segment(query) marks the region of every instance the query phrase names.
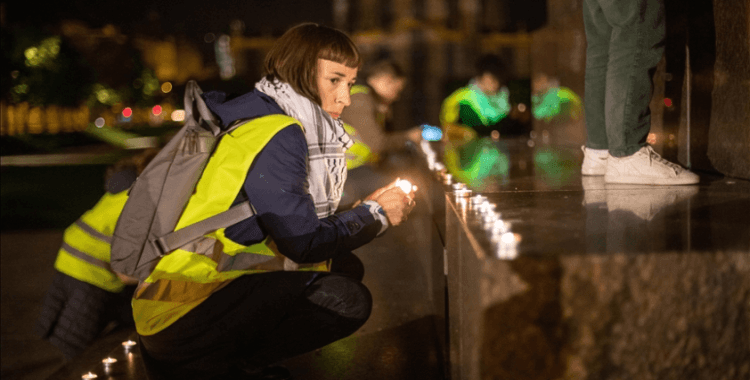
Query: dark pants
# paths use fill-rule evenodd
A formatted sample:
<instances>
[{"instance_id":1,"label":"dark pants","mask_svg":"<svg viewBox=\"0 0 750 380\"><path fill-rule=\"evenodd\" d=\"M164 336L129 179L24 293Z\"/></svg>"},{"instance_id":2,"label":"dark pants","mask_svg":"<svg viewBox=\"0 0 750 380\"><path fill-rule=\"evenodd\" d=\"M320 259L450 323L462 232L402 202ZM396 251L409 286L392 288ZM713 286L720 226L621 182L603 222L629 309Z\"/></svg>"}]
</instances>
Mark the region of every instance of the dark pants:
<instances>
[{"instance_id":1,"label":"dark pants","mask_svg":"<svg viewBox=\"0 0 750 380\"><path fill-rule=\"evenodd\" d=\"M332 273L310 272L272 272L242 276L217 292L164 330L153 335L140 337L145 365L152 379L230 379L233 373L256 370L297 355L312 351L350 335L362 326L370 315L372 299L368 290L361 282L363 271L362 262L351 253L344 258L334 262Z\"/></svg>"},{"instance_id":2,"label":"dark pants","mask_svg":"<svg viewBox=\"0 0 750 380\"><path fill-rule=\"evenodd\" d=\"M611 155L617 157L630 156L645 145L651 122L649 106L653 89L653 73L664 52L665 25L663 0L583 0L583 17L587 41L585 84L585 108L588 137L587 146L593 149L608 149Z\"/></svg>"}]
</instances>

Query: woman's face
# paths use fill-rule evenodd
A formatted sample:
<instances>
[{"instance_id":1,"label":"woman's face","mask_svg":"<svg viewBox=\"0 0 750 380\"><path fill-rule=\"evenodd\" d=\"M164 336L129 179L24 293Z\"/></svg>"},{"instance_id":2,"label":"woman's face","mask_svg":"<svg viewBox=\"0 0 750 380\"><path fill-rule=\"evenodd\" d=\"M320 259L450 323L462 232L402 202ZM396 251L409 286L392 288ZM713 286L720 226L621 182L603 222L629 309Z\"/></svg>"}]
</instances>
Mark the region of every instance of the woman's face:
<instances>
[{"instance_id":1,"label":"woman's face","mask_svg":"<svg viewBox=\"0 0 750 380\"><path fill-rule=\"evenodd\" d=\"M343 64L323 59L318 59L317 64L317 80L318 90L321 101L321 107L335 119L339 118L344 108L350 104L350 90L356 81L357 69L348 67Z\"/></svg>"}]
</instances>

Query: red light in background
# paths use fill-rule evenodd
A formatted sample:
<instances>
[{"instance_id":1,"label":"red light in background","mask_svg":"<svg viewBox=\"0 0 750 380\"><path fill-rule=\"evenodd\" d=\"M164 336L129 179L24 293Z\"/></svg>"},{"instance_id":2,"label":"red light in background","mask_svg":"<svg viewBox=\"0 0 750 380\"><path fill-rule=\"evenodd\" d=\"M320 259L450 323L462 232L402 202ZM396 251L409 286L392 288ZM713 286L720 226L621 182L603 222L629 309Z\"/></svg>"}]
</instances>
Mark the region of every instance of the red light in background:
<instances>
[{"instance_id":1,"label":"red light in background","mask_svg":"<svg viewBox=\"0 0 750 380\"><path fill-rule=\"evenodd\" d=\"M132 116L132 109L129 107L127 107L123 109L122 112L123 117L128 118Z\"/></svg>"},{"instance_id":2,"label":"red light in background","mask_svg":"<svg viewBox=\"0 0 750 380\"><path fill-rule=\"evenodd\" d=\"M161 114L162 110L162 107L159 105L155 105L152 109L153 114L157 116Z\"/></svg>"},{"instance_id":3,"label":"red light in background","mask_svg":"<svg viewBox=\"0 0 750 380\"><path fill-rule=\"evenodd\" d=\"M671 99L669 98L664 98L664 102L665 106L669 107L673 106L671 105L673 104Z\"/></svg>"}]
</instances>

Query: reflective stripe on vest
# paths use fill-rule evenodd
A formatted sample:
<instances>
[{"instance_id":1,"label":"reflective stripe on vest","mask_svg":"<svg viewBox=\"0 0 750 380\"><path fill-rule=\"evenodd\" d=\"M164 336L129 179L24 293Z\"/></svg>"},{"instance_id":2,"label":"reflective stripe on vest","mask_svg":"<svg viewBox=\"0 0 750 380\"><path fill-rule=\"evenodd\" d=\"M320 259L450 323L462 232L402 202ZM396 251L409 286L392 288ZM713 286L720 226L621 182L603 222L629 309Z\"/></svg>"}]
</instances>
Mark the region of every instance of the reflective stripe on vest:
<instances>
[{"instance_id":1,"label":"reflective stripe on vest","mask_svg":"<svg viewBox=\"0 0 750 380\"><path fill-rule=\"evenodd\" d=\"M127 199L127 190L116 194L106 193L95 206L65 230L63 241L54 265L57 270L72 277L111 292L120 292L125 285L110 268L110 247L112 232Z\"/></svg>"},{"instance_id":2,"label":"reflective stripe on vest","mask_svg":"<svg viewBox=\"0 0 750 380\"><path fill-rule=\"evenodd\" d=\"M225 228L221 228L163 257L145 283L140 285L133 302L133 308L137 331L143 335L151 335L162 330L188 312L213 293L234 279L247 274L290 269L285 267L285 257L279 252L270 236L260 243L246 247L223 236ZM223 137L209 161L177 225L175 231L229 209L243 185L252 162L275 134L290 125L302 125L293 118L283 115L270 115L249 121ZM294 270L328 270L327 263L300 265Z\"/></svg>"}]
</instances>

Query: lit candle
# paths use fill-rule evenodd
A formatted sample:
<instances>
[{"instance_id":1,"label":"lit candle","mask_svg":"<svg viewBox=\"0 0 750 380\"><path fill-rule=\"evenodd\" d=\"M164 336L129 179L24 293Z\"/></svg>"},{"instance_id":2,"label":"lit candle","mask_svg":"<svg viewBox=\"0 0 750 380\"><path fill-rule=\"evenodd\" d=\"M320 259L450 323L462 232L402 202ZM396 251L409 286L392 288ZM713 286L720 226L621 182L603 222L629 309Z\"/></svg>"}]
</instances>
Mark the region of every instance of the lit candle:
<instances>
[{"instance_id":1,"label":"lit candle","mask_svg":"<svg viewBox=\"0 0 750 380\"><path fill-rule=\"evenodd\" d=\"M87 380L92 379L96 379L98 376L96 374L89 372L83 375L82 374L82 379Z\"/></svg>"},{"instance_id":2,"label":"lit candle","mask_svg":"<svg viewBox=\"0 0 750 380\"><path fill-rule=\"evenodd\" d=\"M117 360L117 359L110 357L108 357L102 360L102 361L105 366L111 365L112 364L118 361Z\"/></svg>"},{"instance_id":3,"label":"lit candle","mask_svg":"<svg viewBox=\"0 0 750 380\"><path fill-rule=\"evenodd\" d=\"M479 205L486 200L486 198L480 194L474 195L476 196L471 197L471 204L474 205Z\"/></svg>"},{"instance_id":4,"label":"lit candle","mask_svg":"<svg viewBox=\"0 0 750 380\"><path fill-rule=\"evenodd\" d=\"M454 194L457 199L462 198L466 198L470 196L472 192L472 190L468 189L459 189L454 191Z\"/></svg>"},{"instance_id":5,"label":"lit candle","mask_svg":"<svg viewBox=\"0 0 750 380\"><path fill-rule=\"evenodd\" d=\"M448 173L444 173L446 174L443 174L443 183L447 185L451 185L452 183L452 175Z\"/></svg>"},{"instance_id":6,"label":"lit candle","mask_svg":"<svg viewBox=\"0 0 750 380\"><path fill-rule=\"evenodd\" d=\"M396 186L400 187L404 193L409 194L412 190L412 185L409 181L404 179L401 179L396 182Z\"/></svg>"},{"instance_id":7,"label":"lit candle","mask_svg":"<svg viewBox=\"0 0 750 380\"><path fill-rule=\"evenodd\" d=\"M491 213L495 211L496 206L494 203L490 203L490 202L486 200L481 204L480 209L482 213Z\"/></svg>"},{"instance_id":8,"label":"lit candle","mask_svg":"<svg viewBox=\"0 0 750 380\"><path fill-rule=\"evenodd\" d=\"M131 340L129 340L122 343L122 344L125 350L128 351L135 345L136 345L136 342Z\"/></svg>"}]
</instances>

